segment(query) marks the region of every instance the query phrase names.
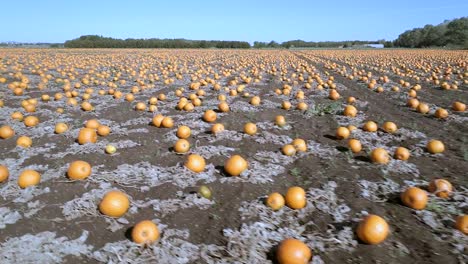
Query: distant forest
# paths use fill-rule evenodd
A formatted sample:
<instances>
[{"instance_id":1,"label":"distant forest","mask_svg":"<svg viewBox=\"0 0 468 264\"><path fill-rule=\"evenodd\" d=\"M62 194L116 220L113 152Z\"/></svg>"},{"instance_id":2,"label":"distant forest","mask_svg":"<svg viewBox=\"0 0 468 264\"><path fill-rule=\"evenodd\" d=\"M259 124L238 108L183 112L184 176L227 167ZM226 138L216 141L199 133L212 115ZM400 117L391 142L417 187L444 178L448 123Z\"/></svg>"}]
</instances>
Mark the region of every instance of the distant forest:
<instances>
[{"instance_id":1,"label":"distant forest","mask_svg":"<svg viewBox=\"0 0 468 264\"><path fill-rule=\"evenodd\" d=\"M451 20L452 21L447 20L440 24L435 26L431 25L427 25L422 28L417 28L403 32L393 43L393 46L400 47L420 48L427 47L437 47L450 46L468 49L468 17L462 17L462 18Z\"/></svg>"},{"instance_id":2,"label":"distant forest","mask_svg":"<svg viewBox=\"0 0 468 264\"><path fill-rule=\"evenodd\" d=\"M63 45L67 48L175 48L179 49L182 48L218 48L227 49L231 48L238 49L247 49L251 47L248 42L240 41L215 41L197 40L175 39L154 39L156 38L148 39L118 39L93 35L86 35L72 40L66 41Z\"/></svg>"},{"instance_id":3,"label":"distant forest","mask_svg":"<svg viewBox=\"0 0 468 264\"><path fill-rule=\"evenodd\" d=\"M93 35L88 35L64 42L65 48L231 48L238 49L259 48L343 48L363 46L365 44L382 44L386 47L422 48L427 47L448 47L468 49L468 17L463 17L458 19L448 20L436 26L430 25L406 31L400 35L396 40L392 41L379 40L375 41L333 41L311 42L300 40L294 40L278 43L274 41L268 42L254 42L252 47L248 42L242 41L191 40L181 39L117 39Z\"/></svg>"}]
</instances>

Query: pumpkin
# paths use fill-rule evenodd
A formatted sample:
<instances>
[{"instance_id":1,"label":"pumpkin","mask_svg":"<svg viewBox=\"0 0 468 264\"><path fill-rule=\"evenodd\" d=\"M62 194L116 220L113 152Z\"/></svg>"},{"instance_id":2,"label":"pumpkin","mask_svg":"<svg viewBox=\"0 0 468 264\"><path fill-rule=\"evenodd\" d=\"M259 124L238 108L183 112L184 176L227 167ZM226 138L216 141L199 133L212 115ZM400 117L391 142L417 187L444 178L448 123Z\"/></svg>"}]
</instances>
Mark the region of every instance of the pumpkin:
<instances>
[{"instance_id":1,"label":"pumpkin","mask_svg":"<svg viewBox=\"0 0 468 264\"><path fill-rule=\"evenodd\" d=\"M72 179L73 180L83 180L87 178L91 175L92 170L91 166L88 162L79 160L72 162L69 166L67 173L68 178Z\"/></svg>"},{"instance_id":2,"label":"pumpkin","mask_svg":"<svg viewBox=\"0 0 468 264\"><path fill-rule=\"evenodd\" d=\"M28 127L33 127L39 124L39 119L35 116L26 116L28 117L24 118L24 124Z\"/></svg>"},{"instance_id":3,"label":"pumpkin","mask_svg":"<svg viewBox=\"0 0 468 264\"><path fill-rule=\"evenodd\" d=\"M186 167L190 170L197 173L204 171L206 164L205 159L201 156L196 154L193 154L189 155L185 163L185 167Z\"/></svg>"},{"instance_id":4,"label":"pumpkin","mask_svg":"<svg viewBox=\"0 0 468 264\"><path fill-rule=\"evenodd\" d=\"M152 124L157 127L161 127L162 119L163 121L164 117L162 114L157 114L159 115L154 116L152 120Z\"/></svg>"},{"instance_id":5,"label":"pumpkin","mask_svg":"<svg viewBox=\"0 0 468 264\"><path fill-rule=\"evenodd\" d=\"M350 139L348 142L348 146L351 150L353 153L357 153L361 151L362 150L362 146L360 141L356 139Z\"/></svg>"},{"instance_id":6,"label":"pumpkin","mask_svg":"<svg viewBox=\"0 0 468 264\"><path fill-rule=\"evenodd\" d=\"M220 123L216 123L218 124L214 124L211 129L211 132L216 135L216 134L221 132L225 130L224 125Z\"/></svg>"},{"instance_id":7,"label":"pumpkin","mask_svg":"<svg viewBox=\"0 0 468 264\"><path fill-rule=\"evenodd\" d=\"M298 110L305 111L308 109L308 105L304 102L299 102L296 107Z\"/></svg>"},{"instance_id":8,"label":"pumpkin","mask_svg":"<svg viewBox=\"0 0 468 264\"><path fill-rule=\"evenodd\" d=\"M282 108L286 110L289 110L291 107L291 103L288 101L283 101L281 105Z\"/></svg>"},{"instance_id":9,"label":"pumpkin","mask_svg":"<svg viewBox=\"0 0 468 264\"><path fill-rule=\"evenodd\" d=\"M373 132L377 131L378 127L376 123L372 121L369 121L365 123L363 127L363 130L369 132Z\"/></svg>"},{"instance_id":10,"label":"pumpkin","mask_svg":"<svg viewBox=\"0 0 468 264\"><path fill-rule=\"evenodd\" d=\"M172 128L174 125L173 119L170 117L165 117L163 118L161 123L162 127L167 128Z\"/></svg>"},{"instance_id":11,"label":"pumpkin","mask_svg":"<svg viewBox=\"0 0 468 264\"><path fill-rule=\"evenodd\" d=\"M464 103L456 101L452 105L452 110L459 112L464 112L466 109L466 105Z\"/></svg>"},{"instance_id":12,"label":"pumpkin","mask_svg":"<svg viewBox=\"0 0 468 264\"><path fill-rule=\"evenodd\" d=\"M350 105L347 105L344 110L343 113L344 116L353 117L355 117L357 114L357 110L354 106Z\"/></svg>"},{"instance_id":13,"label":"pumpkin","mask_svg":"<svg viewBox=\"0 0 468 264\"><path fill-rule=\"evenodd\" d=\"M17 111L18 112L14 112L11 114L11 118L14 120L21 121L23 121L23 115L22 113Z\"/></svg>"},{"instance_id":14,"label":"pumpkin","mask_svg":"<svg viewBox=\"0 0 468 264\"><path fill-rule=\"evenodd\" d=\"M99 204L99 211L103 214L110 217L118 218L124 215L129 209L130 203L128 196L124 193L117 190L113 190L106 193Z\"/></svg>"},{"instance_id":15,"label":"pumpkin","mask_svg":"<svg viewBox=\"0 0 468 264\"><path fill-rule=\"evenodd\" d=\"M442 108L438 108L434 113L434 115L436 118L443 119L447 118L449 114L448 111Z\"/></svg>"},{"instance_id":16,"label":"pumpkin","mask_svg":"<svg viewBox=\"0 0 468 264\"><path fill-rule=\"evenodd\" d=\"M110 127L109 127L105 125L99 125L97 129L97 134L100 136L105 136L109 135L111 131Z\"/></svg>"},{"instance_id":17,"label":"pumpkin","mask_svg":"<svg viewBox=\"0 0 468 264\"><path fill-rule=\"evenodd\" d=\"M21 147L26 148L30 147L32 144L32 139L30 137L24 136L22 136L18 138L16 144Z\"/></svg>"},{"instance_id":18,"label":"pumpkin","mask_svg":"<svg viewBox=\"0 0 468 264\"><path fill-rule=\"evenodd\" d=\"M15 131L9 126L7 125L3 125L5 126L0 127L0 138L3 139L7 139L13 137L15 135Z\"/></svg>"},{"instance_id":19,"label":"pumpkin","mask_svg":"<svg viewBox=\"0 0 468 264\"><path fill-rule=\"evenodd\" d=\"M296 150L294 146L291 144L286 144L288 145L284 145L281 150L282 153L287 156L292 156L296 154Z\"/></svg>"},{"instance_id":20,"label":"pumpkin","mask_svg":"<svg viewBox=\"0 0 468 264\"><path fill-rule=\"evenodd\" d=\"M336 135L335 135L337 139L346 139L350 136L350 132L348 128L344 127L338 127L336 131Z\"/></svg>"},{"instance_id":21,"label":"pumpkin","mask_svg":"<svg viewBox=\"0 0 468 264\"><path fill-rule=\"evenodd\" d=\"M174 146L174 149L176 153L187 153L190 148L190 142L185 139L178 139Z\"/></svg>"},{"instance_id":22,"label":"pumpkin","mask_svg":"<svg viewBox=\"0 0 468 264\"><path fill-rule=\"evenodd\" d=\"M282 127L286 125L286 120L284 116L280 115L279 115L275 117L275 124L278 126Z\"/></svg>"},{"instance_id":23,"label":"pumpkin","mask_svg":"<svg viewBox=\"0 0 468 264\"><path fill-rule=\"evenodd\" d=\"M200 186L198 190L198 194L202 197L206 198L207 199L211 199L212 195L212 191L211 190L208 186L204 185L203 185L201 186Z\"/></svg>"},{"instance_id":24,"label":"pumpkin","mask_svg":"<svg viewBox=\"0 0 468 264\"><path fill-rule=\"evenodd\" d=\"M282 208L285 204L285 200L283 196L279 193L276 192L269 195L266 200L266 205L272 209L272 210L276 211Z\"/></svg>"},{"instance_id":25,"label":"pumpkin","mask_svg":"<svg viewBox=\"0 0 468 264\"><path fill-rule=\"evenodd\" d=\"M5 165L0 165L0 183L1 183L5 181L9 178L9 171L8 167L4 166Z\"/></svg>"},{"instance_id":26,"label":"pumpkin","mask_svg":"<svg viewBox=\"0 0 468 264\"><path fill-rule=\"evenodd\" d=\"M306 141L300 138L297 138L292 141L292 144L297 152L306 152L307 150L307 146Z\"/></svg>"},{"instance_id":27,"label":"pumpkin","mask_svg":"<svg viewBox=\"0 0 468 264\"><path fill-rule=\"evenodd\" d=\"M85 127L88 128L94 129L98 129L99 125L100 127L100 122L96 119L89 119L91 120L87 120L85 124Z\"/></svg>"},{"instance_id":28,"label":"pumpkin","mask_svg":"<svg viewBox=\"0 0 468 264\"><path fill-rule=\"evenodd\" d=\"M441 153L445 151L445 147L442 141L436 140L431 140L427 143L426 147L428 152L432 154L436 154Z\"/></svg>"},{"instance_id":29,"label":"pumpkin","mask_svg":"<svg viewBox=\"0 0 468 264\"><path fill-rule=\"evenodd\" d=\"M186 139L190 137L191 133L191 129L187 126L183 125L183 126L178 127L176 134L177 137L181 139Z\"/></svg>"},{"instance_id":30,"label":"pumpkin","mask_svg":"<svg viewBox=\"0 0 468 264\"><path fill-rule=\"evenodd\" d=\"M244 124L244 133L248 134L249 135L253 135L257 133L257 126L253 123L249 123L251 122Z\"/></svg>"},{"instance_id":31,"label":"pumpkin","mask_svg":"<svg viewBox=\"0 0 468 264\"><path fill-rule=\"evenodd\" d=\"M229 112L230 110L230 108L228 104L224 101L222 102L218 105L218 109L222 112Z\"/></svg>"},{"instance_id":32,"label":"pumpkin","mask_svg":"<svg viewBox=\"0 0 468 264\"><path fill-rule=\"evenodd\" d=\"M396 124L392 122L388 122L390 121L386 122L385 122L382 127L383 130L388 133L394 133L396 132L398 128Z\"/></svg>"},{"instance_id":33,"label":"pumpkin","mask_svg":"<svg viewBox=\"0 0 468 264\"><path fill-rule=\"evenodd\" d=\"M226 161L224 165L224 171L229 175L234 176L238 176L244 171L248 168L248 162L243 158L239 155L233 155L227 160Z\"/></svg>"},{"instance_id":34,"label":"pumpkin","mask_svg":"<svg viewBox=\"0 0 468 264\"><path fill-rule=\"evenodd\" d=\"M57 123L55 126L54 132L57 134L61 134L67 131L68 129L68 125L64 123Z\"/></svg>"},{"instance_id":35,"label":"pumpkin","mask_svg":"<svg viewBox=\"0 0 468 264\"><path fill-rule=\"evenodd\" d=\"M419 104L416 109L419 112L423 114L425 114L429 112L429 110L430 110L428 105L424 103L419 103Z\"/></svg>"},{"instance_id":36,"label":"pumpkin","mask_svg":"<svg viewBox=\"0 0 468 264\"><path fill-rule=\"evenodd\" d=\"M461 215L456 218L456 220L455 227L464 234L467 235L468 235L468 215Z\"/></svg>"},{"instance_id":37,"label":"pumpkin","mask_svg":"<svg viewBox=\"0 0 468 264\"><path fill-rule=\"evenodd\" d=\"M97 140L97 134L95 129L87 128L81 128L78 135L78 143L82 145L84 144L91 143L95 143Z\"/></svg>"},{"instance_id":38,"label":"pumpkin","mask_svg":"<svg viewBox=\"0 0 468 264\"><path fill-rule=\"evenodd\" d=\"M276 254L277 260L279 264L305 264L309 263L309 262L312 257L312 253L309 247L301 241L296 239L289 238L280 242L279 246L278 246Z\"/></svg>"},{"instance_id":39,"label":"pumpkin","mask_svg":"<svg viewBox=\"0 0 468 264\"><path fill-rule=\"evenodd\" d=\"M285 196L286 205L292 209L301 209L305 207L307 202L306 198L306 194L303 188L296 186L289 188Z\"/></svg>"},{"instance_id":40,"label":"pumpkin","mask_svg":"<svg viewBox=\"0 0 468 264\"><path fill-rule=\"evenodd\" d=\"M389 161L389 155L387 151L385 149L381 148L375 148L371 153L371 158L372 162L380 164L387 164Z\"/></svg>"},{"instance_id":41,"label":"pumpkin","mask_svg":"<svg viewBox=\"0 0 468 264\"><path fill-rule=\"evenodd\" d=\"M405 161L409 159L410 155L410 154L409 150L403 147L399 147L395 150L394 157L396 159Z\"/></svg>"},{"instance_id":42,"label":"pumpkin","mask_svg":"<svg viewBox=\"0 0 468 264\"><path fill-rule=\"evenodd\" d=\"M423 190L419 188L415 187L411 187L407 189L401 194L401 200L403 204L413 209L420 210L424 209L427 205L428 199L427 193Z\"/></svg>"},{"instance_id":43,"label":"pumpkin","mask_svg":"<svg viewBox=\"0 0 468 264\"><path fill-rule=\"evenodd\" d=\"M151 244L158 240L160 235L159 230L156 224L153 222L149 220L143 220L135 225L132 229L131 233L131 237L133 242L138 244L142 244L146 245Z\"/></svg>"},{"instance_id":44,"label":"pumpkin","mask_svg":"<svg viewBox=\"0 0 468 264\"><path fill-rule=\"evenodd\" d=\"M255 96L251 98L250 103L252 105L256 106L260 105L260 103L261 101L259 96Z\"/></svg>"},{"instance_id":45,"label":"pumpkin","mask_svg":"<svg viewBox=\"0 0 468 264\"><path fill-rule=\"evenodd\" d=\"M429 184L428 188L429 192L433 193L437 196L441 198L448 198L451 194L453 189L452 184L448 181L444 179L433 179Z\"/></svg>"},{"instance_id":46,"label":"pumpkin","mask_svg":"<svg viewBox=\"0 0 468 264\"><path fill-rule=\"evenodd\" d=\"M363 219L359 224L357 228L357 235L359 239L363 242L367 244L372 244L370 245L378 244L384 241L387 237L389 233L389 227L387 223L384 219L379 216L370 214Z\"/></svg>"},{"instance_id":47,"label":"pumpkin","mask_svg":"<svg viewBox=\"0 0 468 264\"><path fill-rule=\"evenodd\" d=\"M203 116L203 120L206 122L210 122L210 123L215 121L217 118L217 117L216 113L212 110L209 110L205 111L205 112Z\"/></svg>"},{"instance_id":48,"label":"pumpkin","mask_svg":"<svg viewBox=\"0 0 468 264\"><path fill-rule=\"evenodd\" d=\"M19 176L17 182L19 187L24 189L30 186L34 186L39 184L41 179L41 177L40 173L34 170L24 170Z\"/></svg>"}]
</instances>

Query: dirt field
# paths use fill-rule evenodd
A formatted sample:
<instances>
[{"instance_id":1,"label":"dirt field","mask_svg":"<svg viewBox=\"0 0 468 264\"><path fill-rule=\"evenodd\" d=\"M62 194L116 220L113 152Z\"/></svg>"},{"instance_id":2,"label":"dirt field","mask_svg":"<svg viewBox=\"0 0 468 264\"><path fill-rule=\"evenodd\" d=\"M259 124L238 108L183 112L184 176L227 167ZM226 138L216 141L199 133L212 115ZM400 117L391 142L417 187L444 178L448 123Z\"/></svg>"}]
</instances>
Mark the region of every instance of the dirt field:
<instances>
[{"instance_id":1,"label":"dirt field","mask_svg":"<svg viewBox=\"0 0 468 264\"><path fill-rule=\"evenodd\" d=\"M306 243L313 253L312 263L468 263L468 237L454 227L456 216L468 213L468 113L451 110L455 101L468 103L468 51L396 50L333 51L143 50L24 50L2 49L0 53L0 97L4 105L0 109L0 126L8 125L16 132L12 138L0 139L0 163L9 169L9 178L0 185L0 263L276 263L275 248L284 238L296 238ZM399 194L410 186L417 186L425 190L432 179L447 179L454 190L446 200L430 193L425 210L414 210L402 204ZM387 240L377 245L366 245L356 235L357 225L366 214L376 214L385 219L391 228ZM307 203L304 209L294 210L286 206L275 212L265 204L265 198L274 191L284 195L291 186L300 186L306 191ZM131 200L130 210L119 218L106 217L97 207L105 192L116 189L125 192ZM132 242L130 228L145 218L157 223L161 235L157 243L144 247ZM80 145L76 141L79 131L88 119L95 119L112 129L108 136L98 138L97 143ZM396 147L408 148L412 156L406 161L391 158L387 164L374 164L369 157L373 149L382 146L392 157ZM92 167L92 173L86 180L74 181L67 178L68 165L75 160L87 161ZM225 161L236 153L248 161L250 167L238 177L228 176L223 167ZM183 124L191 128L189 153L179 155L173 150L177 128ZM362 142L363 150L355 154L348 149L348 140L335 138L337 127L350 125L358 127L349 136ZM38 185L22 189L17 184L18 175L25 169L34 169L42 175ZM183 165L190 152L206 158L206 168L200 173L191 172ZM305 139L308 150L288 157L281 152L281 148L296 138ZM380 127L388 120L399 126L395 133L363 131L362 126L371 119ZM190 111L176 109L181 96L189 98L192 93L203 103ZM17 111L40 118L39 124L31 128L10 116ZM411 88L419 101L428 104L429 113L423 114L407 105ZM173 128L159 128L151 124L156 114L173 117ZM444 153L430 154L425 147L430 139L440 139L446 147ZM355 117L343 116L349 96L355 97L354 105L358 111ZM257 124L258 132L253 136L243 133L243 127L248 121ZM216 109L217 120L212 124L202 120L203 112ZM16 141L21 136L29 136L33 142L30 148L18 147ZM196 192L202 184L210 187L212 199L205 199ZM218 111L219 95L225 95L230 112ZM148 111L150 98L165 94L165 100L157 100L155 112ZM69 130L62 134L53 133L58 122L68 123ZM434 113L438 107L448 110L448 118L435 118ZM214 123L222 123L226 130L215 135L210 130ZM274 122L276 115L284 115L287 125L279 128ZM105 148L109 143L117 147L116 154L106 154ZM337 100L328 99L332 87L341 95ZM249 103L253 96L259 96L262 102L257 106ZM86 112L80 105L86 100L94 109ZM308 110L296 110L298 102L306 102ZM289 101L292 106L290 110L281 109L282 101ZM135 110L138 101L146 105L144 112ZM35 106L35 112L26 112L27 104ZM134 101L126 101L126 95L132 93ZM43 95L50 95L50 100L43 100ZM123 97L114 96L119 90Z\"/></svg>"}]
</instances>

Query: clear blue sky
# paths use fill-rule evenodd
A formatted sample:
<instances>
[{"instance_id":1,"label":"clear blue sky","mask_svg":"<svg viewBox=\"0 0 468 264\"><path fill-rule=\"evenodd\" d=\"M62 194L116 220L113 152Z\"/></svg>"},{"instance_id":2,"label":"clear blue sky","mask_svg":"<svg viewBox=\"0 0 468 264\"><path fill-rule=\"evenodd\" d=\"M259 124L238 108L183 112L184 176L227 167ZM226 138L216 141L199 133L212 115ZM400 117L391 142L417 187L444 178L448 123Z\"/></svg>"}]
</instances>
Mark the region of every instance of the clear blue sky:
<instances>
[{"instance_id":1,"label":"clear blue sky","mask_svg":"<svg viewBox=\"0 0 468 264\"><path fill-rule=\"evenodd\" d=\"M391 0L335 1L331 0L313 1L276 1L234 0L228 1L216 0L170 1L146 1L70 0L30 0L5 0L1 2L0 31L0 41L39 42L60 42L89 34L94 34L118 38L177 38L219 40L268 41L275 40L279 42L296 39L311 41L338 40L370 40L383 39L392 40L405 30L430 24L437 24L446 19L452 19L468 15L468 1L460 0Z\"/></svg>"}]
</instances>

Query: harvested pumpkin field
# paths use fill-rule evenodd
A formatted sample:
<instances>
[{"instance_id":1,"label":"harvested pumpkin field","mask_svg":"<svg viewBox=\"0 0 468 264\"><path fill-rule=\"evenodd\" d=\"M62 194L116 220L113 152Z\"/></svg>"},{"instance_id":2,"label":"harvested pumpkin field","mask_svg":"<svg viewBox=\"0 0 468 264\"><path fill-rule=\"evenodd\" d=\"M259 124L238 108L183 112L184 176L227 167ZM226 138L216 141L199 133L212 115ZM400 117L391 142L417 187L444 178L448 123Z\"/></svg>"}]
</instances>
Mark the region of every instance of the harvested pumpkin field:
<instances>
[{"instance_id":1,"label":"harvested pumpkin field","mask_svg":"<svg viewBox=\"0 0 468 264\"><path fill-rule=\"evenodd\" d=\"M0 57L0 263L396 263L468 263L468 112L468 51L435 50L119 50L1 49Z\"/></svg>"}]
</instances>

